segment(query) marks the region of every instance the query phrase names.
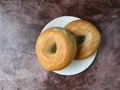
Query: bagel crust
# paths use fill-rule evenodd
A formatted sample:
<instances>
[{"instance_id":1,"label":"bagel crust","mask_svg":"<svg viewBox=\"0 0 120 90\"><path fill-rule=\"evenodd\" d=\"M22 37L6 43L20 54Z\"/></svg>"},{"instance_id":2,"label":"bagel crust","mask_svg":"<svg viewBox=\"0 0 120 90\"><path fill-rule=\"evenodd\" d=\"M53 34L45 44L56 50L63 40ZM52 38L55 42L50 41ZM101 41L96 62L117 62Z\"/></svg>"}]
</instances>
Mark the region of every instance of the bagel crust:
<instances>
[{"instance_id":1,"label":"bagel crust","mask_svg":"<svg viewBox=\"0 0 120 90\"><path fill-rule=\"evenodd\" d=\"M92 55L97 49L100 43L100 38L101 40L100 34L97 28L91 23L85 20L77 20L73 21L69 23L65 26L65 29L71 31L76 39L78 37L84 36L84 41L82 43L78 43L77 46L77 53L75 59L79 60L80 59L84 59Z\"/></svg>"},{"instance_id":2,"label":"bagel crust","mask_svg":"<svg viewBox=\"0 0 120 90\"><path fill-rule=\"evenodd\" d=\"M54 28L50 28L41 33L37 40L36 45L36 54L38 58L38 59L43 67L47 70L52 70L50 71L56 70L60 70L66 67L72 60L75 57L76 53L76 43L74 37L69 31L61 29L62 28L52 27ZM52 49L56 44L56 50L57 51L53 52Z\"/></svg>"}]
</instances>

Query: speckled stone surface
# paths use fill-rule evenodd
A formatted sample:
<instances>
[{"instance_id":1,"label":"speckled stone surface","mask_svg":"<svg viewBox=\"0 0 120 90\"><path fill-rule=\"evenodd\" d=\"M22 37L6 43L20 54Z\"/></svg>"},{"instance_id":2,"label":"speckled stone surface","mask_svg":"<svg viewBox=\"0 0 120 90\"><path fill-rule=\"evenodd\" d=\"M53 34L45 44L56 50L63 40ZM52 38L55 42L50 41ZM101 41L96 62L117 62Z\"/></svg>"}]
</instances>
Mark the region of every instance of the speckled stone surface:
<instances>
[{"instance_id":1,"label":"speckled stone surface","mask_svg":"<svg viewBox=\"0 0 120 90\"><path fill-rule=\"evenodd\" d=\"M0 0L0 90L120 90L120 0ZM41 66L38 61L36 57L34 48L36 40L43 27L51 20L55 18L61 16L65 15L71 15L85 19L90 21L95 24L98 28L101 34L102 38L101 44L96 58L93 64L85 71L80 74L72 76L64 76L58 75L52 72L45 71Z\"/></svg>"}]
</instances>

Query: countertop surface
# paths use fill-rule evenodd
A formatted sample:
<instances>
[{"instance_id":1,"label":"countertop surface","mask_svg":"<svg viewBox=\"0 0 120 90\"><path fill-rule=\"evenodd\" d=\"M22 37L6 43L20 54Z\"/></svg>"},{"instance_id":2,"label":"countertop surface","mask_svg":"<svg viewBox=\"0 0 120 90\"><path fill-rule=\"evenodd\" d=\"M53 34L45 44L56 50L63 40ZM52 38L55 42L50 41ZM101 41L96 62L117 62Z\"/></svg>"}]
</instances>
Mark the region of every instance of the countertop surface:
<instances>
[{"instance_id":1,"label":"countertop surface","mask_svg":"<svg viewBox=\"0 0 120 90\"><path fill-rule=\"evenodd\" d=\"M120 90L120 0L0 0L0 90ZM59 75L49 71L49 72L43 69L37 59L35 53L35 44L36 40L40 33L42 29L48 22L57 17L62 16L66 16L64 15L76 16L90 21L97 26L101 35L101 42L99 50L94 62L88 69L81 73L73 76L65 76Z\"/></svg>"}]
</instances>

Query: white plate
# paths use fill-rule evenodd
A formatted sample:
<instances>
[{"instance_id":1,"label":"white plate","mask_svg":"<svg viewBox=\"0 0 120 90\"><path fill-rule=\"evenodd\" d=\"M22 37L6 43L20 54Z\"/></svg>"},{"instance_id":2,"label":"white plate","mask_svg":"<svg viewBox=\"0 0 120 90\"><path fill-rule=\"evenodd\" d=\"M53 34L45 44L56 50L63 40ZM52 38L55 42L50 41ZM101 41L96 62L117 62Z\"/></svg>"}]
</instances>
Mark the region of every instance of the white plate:
<instances>
[{"instance_id":1,"label":"white plate","mask_svg":"<svg viewBox=\"0 0 120 90\"><path fill-rule=\"evenodd\" d=\"M82 72L88 68L93 62L95 58L97 51L93 54L93 55L85 59L81 60L72 60L71 64L69 65L65 68L61 70L57 71L52 71L55 73L63 75L74 75ZM81 19L76 17L70 16L61 16L63 17L59 17L55 19L50 22L43 28L42 32L47 29L51 27L63 27L70 22L76 20L81 20Z\"/></svg>"}]
</instances>

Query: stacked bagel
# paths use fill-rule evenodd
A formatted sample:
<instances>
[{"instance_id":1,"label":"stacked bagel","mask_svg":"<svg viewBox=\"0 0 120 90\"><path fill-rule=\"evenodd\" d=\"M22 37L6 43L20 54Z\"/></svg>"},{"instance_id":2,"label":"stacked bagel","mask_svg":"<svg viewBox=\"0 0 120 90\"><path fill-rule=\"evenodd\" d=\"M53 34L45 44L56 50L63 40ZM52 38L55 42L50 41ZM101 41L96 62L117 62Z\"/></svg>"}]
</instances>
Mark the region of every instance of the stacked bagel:
<instances>
[{"instance_id":1,"label":"stacked bagel","mask_svg":"<svg viewBox=\"0 0 120 90\"><path fill-rule=\"evenodd\" d=\"M100 42L100 38L101 40L100 34L97 28L91 23L85 20L76 20L67 24L64 28L58 27L53 27L49 28L43 32L41 33L36 42L36 54L41 64L46 70L50 70L52 71L56 70L60 70L64 68L70 64L73 59L76 60L81 60L87 58L93 54L98 49Z\"/></svg>"}]
</instances>

